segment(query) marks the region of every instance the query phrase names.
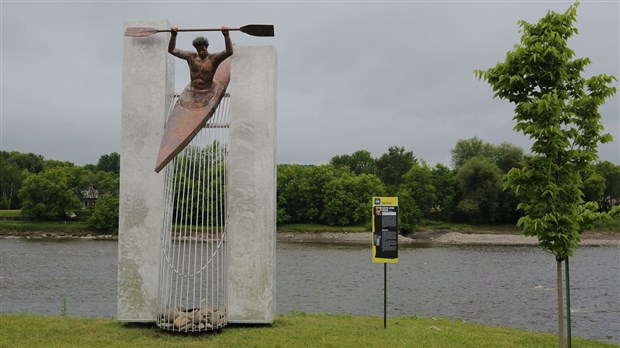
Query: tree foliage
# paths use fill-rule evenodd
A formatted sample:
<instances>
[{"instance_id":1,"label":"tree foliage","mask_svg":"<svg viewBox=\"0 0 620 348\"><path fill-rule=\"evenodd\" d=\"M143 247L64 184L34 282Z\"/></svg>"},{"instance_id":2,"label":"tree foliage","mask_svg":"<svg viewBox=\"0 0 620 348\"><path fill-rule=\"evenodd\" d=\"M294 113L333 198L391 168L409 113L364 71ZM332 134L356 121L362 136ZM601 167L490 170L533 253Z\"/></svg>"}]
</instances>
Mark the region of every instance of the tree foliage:
<instances>
[{"instance_id":1,"label":"tree foliage","mask_svg":"<svg viewBox=\"0 0 620 348\"><path fill-rule=\"evenodd\" d=\"M467 216L470 221L477 224L495 222L498 218L499 196L502 189L501 182L501 171L489 158L483 157L476 157L466 160L456 174L455 178L460 188L461 198L457 206L458 211Z\"/></svg>"},{"instance_id":2,"label":"tree foliage","mask_svg":"<svg viewBox=\"0 0 620 348\"><path fill-rule=\"evenodd\" d=\"M21 169L15 164L0 156L0 209L11 209L19 205L17 193L22 183L24 176Z\"/></svg>"},{"instance_id":3,"label":"tree foliage","mask_svg":"<svg viewBox=\"0 0 620 348\"><path fill-rule=\"evenodd\" d=\"M431 169L432 179L432 184L435 188L435 196L436 200L433 209L436 216L443 220L448 221L452 218L456 208L456 204L458 200L458 193L454 171L443 164L439 163Z\"/></svg>"},{"instance_id":4,"label":"tree foliage","mask_svg":"<svg viewBox=\"0 0 620 348\"><path fill-rule=\"evenodd\" d=\"M616 77L602 74L588 78L581 77L586 65L590 63L589 58L575 58L574 52L568 47L567 40L578 32L575 26L577 3L561 14L550 11L535 25L521 20L522 34L520 43L507 53L505 61L485 71L476 71L478 77L484 79L492 86L495 96L515 104L515 129L532 139L531 156L526 156L523 167L510 170L507 176L507 186L525 201L518 206L527 214L518 221L525 234L538 236L541 247L561 259L571 255L580 242L580 234L595 214L596 204L583 201L584 174L589 164L597 160L597 148L599 143L606 143L612 140L611 135L604 133L598 108L617 91L611 85Z\"/></svg>"},{"instance_id":5,"label":"tree foliage","mask_svg":"<svg viewBox=\"0 0 620 348\"><path fill-rule=\"evenodd\" d=\"M24 181L19 191L19 196L22 202L22 209L21 214L29 218L40 220L51 220L63 218L80 207L80 199L70 184L71 178L68 172L61 168L55 168L44 172L29 175Z\"/></svg>"},{"instance_id":6,"label":"tree foliage","mask_svg":"<svg viewBox=\"0 0 620 348\"><path fill-rule=\"evenodd\" d=\"M120 174L120 156L118 152L113 152L109 154L105 154L100 157L98 162L96 166L99 171L111 172L116 174Z\"/></svg>"},{"instance_id":7,"label":"tree foliage","mask_svg":"<svg viewBox=\"0 0 620 348\"><path fill-rule=\"evenodd\" d=\"M428 216L433 208L437 205L436 190L433 181L433 175L430 167L425 162L415 162L412 166L403 176L403 182L400 186L397 196L399 197L401 227L406 230L411 231L421 218Z\"/></svg>"},{"instance_id":8,"label":"tree foliage","mask_svg":"<svg viewBox=\"0 0 620 348\"><path fill-rule=\"evenodd\" d=\"M511 168L520 168L524 157L522 149L506 142L497 145L486 142L476 137L459 140L451 152L453 164L457 173L461 171L467 161L475 158L488 160L486 166L494 166L502 173L497 179L497 183L501 188L502 175L507 173ZM466 193L466 197L457 196L457 205L461 206L456 211L461 214L459 220L465 220L471 222L477 221L487 223L493 222L500 223L515 223L520 215L516 208L519 202L513 191L509 187L504 190L499 190L493 199L493 204L488 200L490 196L471 195ZM462 176L474 174L473 170L466 173L461 173L461 179L457 182L459 195L465 192L471 192L471 188L462 187L467 181ZM492 207L493 216L479 216L478 208L483 206ZM483 201L476 201L485 197Z\"/></svg>"},{"instance_id":9,"label":"tree foliage","mask_svg":"<svg viewBox=\"0 0 620 348\"><path fill-rule=\"evenodd\" d=\"M191 147L186 148L184 152L175 158L175 165L177 169L175 173L173 190L174 204L173 208L176 216L184 216L186 223L198 223L212 224L214 220L225 220L225 215L218 207L222 206L226 196L225 185L221 185L226 176L224 155L226 147L215 141L205 148ZM109 177L102 183L112 186L115 182L106 181L115 177ZM100 172L99 175L112 172ZM185 212L192 211L191 215ZM209 163L208 167L203 163Z\"/></svg>"},{"instance_id":10,"label":"tree foliage","mask_svg":"<svg viewBox=\"0 0 620 348\"><path fill-rule=\"evenodd\" d=\"M40 172L44 170L44 157L33 153L22 153L15 151L10 152L4 151L0 151L0 157L14 164L19 168L35 174Z\"/></svg>"},{"instance_id":11,"label":"tree foliage","mask_svg":"<svg viewBox=\"0 0 620 348\"><path fill-rule=\"evenodd\" d=\"M476 137L465 139L458 140L455 146L451 151L452 159L451 157L453 168L458 170L467 160L476 157L481 157L494 158L494 146Z\"/></svg>"},{"instance_id":12,"label":"tree foliage","mask_svg":"<svg viewBox=\"0 0 620 348\"><path fill-rule=\"evenodd\" d=\"M290 165L279 165L277 182L278 190L278 222L309 223L317 223L321 222L321 216L324 210L324 189L326 184L335 178L340 171L329 165L309 166L294 164Z\"/></svg>"},{"instance_id":13,"label":"tree foliage","mask_svg":"<svg viewBox=\"0 0 620 348\"><path fill-rule=\"evenodd\" d=\"M107 231L115 233L118 232L119 214L119 201L118 197L109 193L104 194L99 196L93 212L88 221L89 228L99 231Z\"/></svg>"},{"instance_id":14,"label":"tree foliage","mask_svg":"<svg viewBox=\"0 0 620 348\"><path fill-rule=\"evenodd\" d=\"M605 179L605 183L602 196L601 207L604 211L609 211L613 205L614 200L616 202L620 201L620 165L616 165L608 161L604 161L595 165L595 173L599 175Z\"/></svg>"},{"instance_id":15,"label":"tree foliage","mask_svg":"<svg viewBox=\"0 0 620 348\"><path fill-rule=\"evenodd\" d=\"M329 163L336 168L347 167L355 174L378 174L377 160L373 158L371 152L364 150L359 150L349 155L341 155L335 156L331 158Z\"/></svg>"},{"instance_id":16,"label":"tree foliage","mask_svg":"<svg viewBox=\"0 0 620 348\"><path fill-rule=\"evenodd\" d=\"M520 163L524 157L522 149L506 142L496 145L484 141L476 137L468 139L463 139L459 140L451 151L453 167L457 170L468 160L475 157L484 157L492 160L503 173L507 173L510 169L520 167Z\"/></svg>"},{"instance_id":17,"label":"tree foliage","mask_svg":"<svg viewBox=\"0 0 620 348\"><path fill-rule=\"evenodd\" d=\"M347 167L336 168L331 165L289 165L283 164L278 166L278 200L277 198L278 208L277 214L279 223L322 223L334 225L344 225L364 223L370 220L371 202L372 196L385 194L385 189L383 183L375 174L355 174Z\"/></svg>"},{"instance_id":18,"label":"tree foliage","mask_svg":"<svg viewBox=\"0 0 620 348\"><path fill-rule=\"evenodd\" d=\"M383 154L377 161L379 176L384 183L389 187L395 188L402 183L404 174L408 171L417 160L411 151L405 151L405 147L392 146L388 148L388 152Z\"/></svg>"},{"instance_id":19,"label":"tree foliage","mask_svg":"<svg viewBox=\"0 0 620 348\"><path fill-rule=\"evenodd\" d=\"M370 218L370 213L372 210L372 197L383 195L385 189L383 184L379 178L373 174L358 174L345 172L326 183L324 190L324 209L321 215L322 221L331 225L338 225L342 226L367 222Z\"/></svg>"}]
</instances>

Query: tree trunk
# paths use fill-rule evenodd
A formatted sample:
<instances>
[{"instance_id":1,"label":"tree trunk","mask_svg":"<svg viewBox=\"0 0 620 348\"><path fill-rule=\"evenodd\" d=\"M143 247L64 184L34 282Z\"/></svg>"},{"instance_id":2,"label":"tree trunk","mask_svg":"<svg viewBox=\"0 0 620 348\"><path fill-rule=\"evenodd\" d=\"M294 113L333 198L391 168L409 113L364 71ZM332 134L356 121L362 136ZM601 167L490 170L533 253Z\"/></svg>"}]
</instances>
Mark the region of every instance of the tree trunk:
<instances>
[{"instance_id":1,"label":"tree trunk","mask_svg":"<svg viewBox=\"0 0 620 348\"><path fill-rule=\"evenodd\" d=\"M558 326L559 344L559 348L565 348L564 322L563 303L562 275L562 263L563 259L556 258L557 266L557 273L556 271L557 279L557 283L558 305Z\"/></svg>"}]
</instances>

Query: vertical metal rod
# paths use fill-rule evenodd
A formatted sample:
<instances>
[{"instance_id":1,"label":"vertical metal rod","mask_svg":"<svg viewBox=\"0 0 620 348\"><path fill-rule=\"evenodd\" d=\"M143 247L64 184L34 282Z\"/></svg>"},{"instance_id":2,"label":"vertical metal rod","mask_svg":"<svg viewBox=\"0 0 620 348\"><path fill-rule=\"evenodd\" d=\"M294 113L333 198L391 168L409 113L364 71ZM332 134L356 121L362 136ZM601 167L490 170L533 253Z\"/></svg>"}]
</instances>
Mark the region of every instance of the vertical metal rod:
<instances>
[{"instance_id":1,"label":"vertical metal rod","mask_svg":"<svg viewBox=\"0 0 620 348\"><path fill-rule=\"evenodd\" d=\"M162 267L160 280L159 307L162 318L157 324L169 330L188 332L203 330L195 325L184 325L175 323L177 308L185 307L187 315L194 309L208 306L212 309L217 308L221 310L217 318L212 319L217 328L225 325L227 297L225 253L226 249L226 164L228 140L228 97L224 99L213 118L214 123L225 127L204 128L179 155L171 161L166 170L161 252ZM212 330L205 325L204 330Z\"/></svg>"},{"instance_id":2,"label":"vertical metal rod","mask_svg":"<svg viewBox=\"0 0 620 348\"><path fill-rule=\"evenodd\" d=\"M387 263L384 262L384 328L387 328Z\"/></svg>"},{"instance_id":3,"label":"vertical metal rod","mask_svg":"<svg viewBox=\"0 0 620 348\"><path fill-rule=\"evenodd\" d=\"M565 348L564 318L563 308L564 308L563 294L562 283L562 263L563 259L556 256L556 271L557 289L558 319L558 328L559 344L559 348Z\"/></svg>"},{"instance_id":4,"label":"vertical metal rod","mask_svg":"<svg viewBox=\"0 0 620 348\"><path fill-rule=\"evenodd\" d=\"M571 348L572 344L571 326L571 317L570 292L569 261L569 257L567 256L565 261L566 295L566 302L567 332L567 348Z\"/></svg>"}]
</instances>

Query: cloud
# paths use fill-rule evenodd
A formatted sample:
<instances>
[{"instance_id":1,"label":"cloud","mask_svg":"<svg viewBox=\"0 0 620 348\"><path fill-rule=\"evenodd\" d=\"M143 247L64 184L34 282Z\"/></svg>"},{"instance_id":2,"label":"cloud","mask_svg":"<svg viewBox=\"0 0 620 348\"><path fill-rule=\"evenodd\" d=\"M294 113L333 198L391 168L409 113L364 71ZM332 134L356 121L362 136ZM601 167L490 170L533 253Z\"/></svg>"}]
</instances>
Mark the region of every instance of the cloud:
<instances>
[{"instance_id":1,"label":"cloud","mask_svg":"<svg viewBox=\"0 0 620 348\"><path fill-rule=\"evenodd\" d=\"M326 163L333 156L365 149L380 157L392 145L403 146L431 164L450 162L450 150L458 140L475 136L493 143L509 142L527 149L529 141L513 131L512 106L504 101L494 100L489 86L475 77L473 71L494 66L519 40L518 19L535 22L549 10L565 11L571 2L529 2L525 5L513 2L300 2L80 2L30 3L2 2L2 88L0 146L3 150L36 152L50 159L67 160L82 164L96 162L101 155L120 150L120 130L123 24L128 19L168 19L172 24L185 28L227 25L233 27L253 23L275 24L276 37L258 38L234 32L232 38L236 45L274 45L278 53L278 161L284 163ZM619 75L619 3L583 1L578 10L579 35L568 42L578 55L593 59L585 75L603 73ZM601 147L601 158L620 163L619 96L615 97L601 108L605 125L618 141ZM178 59L176 66L176 89L181 90L189 80L186 64ZM223 50L223 41L218 33L208 33L212 50ZM178 47L189 49L195 34L179 34Z\"/></svg>"}]
</instances>

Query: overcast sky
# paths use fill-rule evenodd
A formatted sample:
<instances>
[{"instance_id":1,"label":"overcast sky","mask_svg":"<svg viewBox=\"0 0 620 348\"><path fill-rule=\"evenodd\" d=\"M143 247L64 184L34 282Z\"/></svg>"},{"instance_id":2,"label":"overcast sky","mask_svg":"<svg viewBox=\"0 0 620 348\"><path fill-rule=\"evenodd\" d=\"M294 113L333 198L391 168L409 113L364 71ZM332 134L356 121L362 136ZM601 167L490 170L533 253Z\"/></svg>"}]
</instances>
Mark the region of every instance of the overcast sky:
<instances>
[{"instance_id":1,"label":"overcast sky","mask_svg":"<svg viewBox=\"0 0 620 348\"><path fill-rule=\"evenodd\" d=\"M475 77L473 70L493 67L520 39L518 19L535 23L549 11L564 12L572 2L474 1L312 2L100 1L1 1L1 114L0 149L8 151L34 152L48 159L65 160L79 164L96 163L101 155L120 151L121 115L121 86L124 22L133 19L166 19L180 28L235 27L253 23L275 24L275 38L261 38L230 32L235 45L274 45L278 55L278 163L320 164L328 162L331 157L365 149L378 158L392 145L402 146L430 164L450 164L450 151L458 140L474 137L496 144L508 142L528 150L529 141L513 130L513 106L506 101L494 100L489 85ZM568 42L579 57L587 56L592 60L585 77L601 73L619 75L620 50L619 1L582 1L578 9L578 35ZM620 98L618 94L601 108L605 127L616 139L614 143L600 147L600 158L620 165ZM176 87L179 92L190 79L184 61L176 60ZM177 47L189 50L196 33L180 33ZM221 33L209 33L211 52L224 49Z\"/></svg>"}]
</instances>

